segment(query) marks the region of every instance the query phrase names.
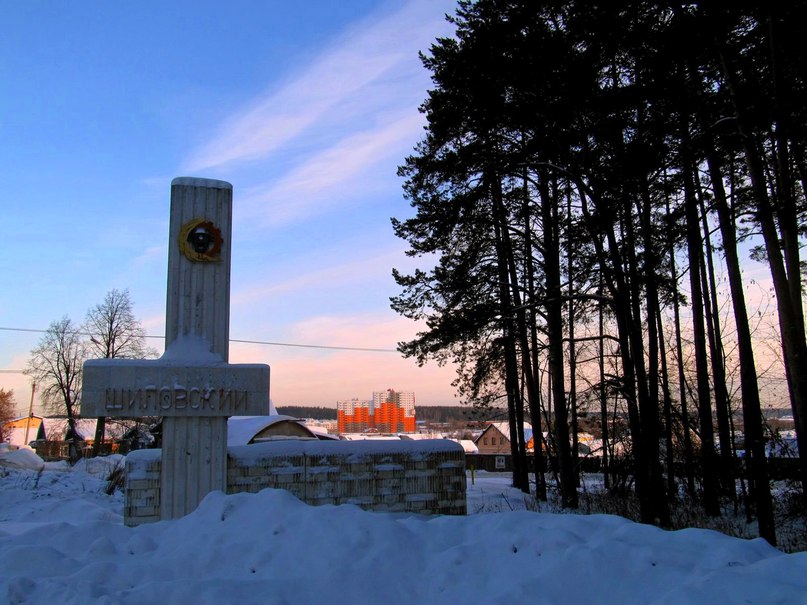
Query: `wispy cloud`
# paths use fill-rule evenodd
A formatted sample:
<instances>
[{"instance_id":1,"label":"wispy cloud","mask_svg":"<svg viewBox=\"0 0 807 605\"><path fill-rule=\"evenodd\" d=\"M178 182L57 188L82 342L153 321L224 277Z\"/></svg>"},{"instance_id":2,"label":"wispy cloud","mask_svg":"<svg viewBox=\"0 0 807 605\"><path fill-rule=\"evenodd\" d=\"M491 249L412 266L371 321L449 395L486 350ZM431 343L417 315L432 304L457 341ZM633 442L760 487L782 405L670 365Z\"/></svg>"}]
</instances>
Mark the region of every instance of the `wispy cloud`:
<instances>
[{"instance_id":1,"label":"wispy cloud","mask_svg":"<svg viewBox=\"0 0 807 605\"><path fill-rule=\"evenodd\" d=\"M387 281L392 288L390 268L403 262L403 244L390 244L388 215L401 193L394 169L422 135L423 116L416 111L429 85L428 74L419 61L418 52L427 49L437 36L450 35L452 27L444 21L444 13L454 11L456 0L388 0L380 3L384 8L345 30L299 70L299 61L292 57L286 79L270 84L261 95L244 102L241 109L224 120L201 146L190 153L182 169L191 174L204 172L237 184L234 218L239 233L261 234L261 241L273 241L265 232L267 226L278 236L271 271L264 265L240 272L232 294L231 337L326 345L394 349L398 341L413 338L417 326L390 311L384 292ZM340 351L232 343L230 361L264 361L272 365L272 396L276 403L322 403L344 397L368 397L374 389L390 387L416 390L420 401L442 399L454 373L433 363L424 369L395 353ZM301 226L316 248L285 244ZM358 227L371 229L383 222L385 226L381 235L355 234ZM365 210L365 220L346 221ZM372 312L379 299L382 311ZM315 220L324 213L329 220Z\"/></svg>"},{"instance_id":2,"label":"wispy cloud","mask_svg":"<svg viewBox=\"0 0 807 605\"><path fill-rule=\"evenodd\" d=\"M269 283L262 276L259 282L234 293L231 301L233 305L249 305L262 300L302 291L310 292L319 291L335 286L344 286L371 278L376 280L379 275L389 275L393 262L400 257L400 251L396 249L373 254L368 254L349 262L337 263L318 262L313 270L299 273L288 279Z\"/></svg>"},{"instance_id":3,"label":"wispy cloud","mask_svg":"<svg viewBox=\"0 0 807 605\"><path fill-rule=\"evenodd\" d=\"M228 164L259 159L281 148L322 120L345 119L346 115L387 104L379 102L378 94L393 100L400 91L395 82L409 89L406 81L418 67L416 53L426 47L434 39L435 33L446 29L439 3L429 0L412 0L395 12L370 17L349 30L300 73L279 87L273 87L224 122L215 136L192 154L185 164L185 169L191 172L216 168Z\"/></svg>"},{"instance_id":4,"label":"wispy cloud","mask_svg":"<svg viewBox=\"0 0 807 605\"><path fill-rule=\"evenodd\" d=\"M267 183L250 188L241 201L240 218L249 219L261 214L273 227L306 218L312 214L325 211L348 197L360 192L366 196L371 193L376 183L388 183L394 176L394 165L413 144L413 134L423 122L423 117L410 110L375 129L363 131L343 139L333 146L316 153L295 168L276 183ZM373 175L371 179L366 177L367 173ZM356 178L363 174L366 178Z\"/></svg>"},{"instance_id":5,"label":"wispy cloud","mask_svg":"<svg viewBox=\"0 0 807 605\"><path fill-rule=\"evenodd\" d=\"M293 337L300 342L322 344L330 346L343 346L365 348L395 349L397 342L415 337L417 325L412 321L389 313L383 313L352 315L320 315L307 318L293 325Z\"/></svg>"}]
</instances>

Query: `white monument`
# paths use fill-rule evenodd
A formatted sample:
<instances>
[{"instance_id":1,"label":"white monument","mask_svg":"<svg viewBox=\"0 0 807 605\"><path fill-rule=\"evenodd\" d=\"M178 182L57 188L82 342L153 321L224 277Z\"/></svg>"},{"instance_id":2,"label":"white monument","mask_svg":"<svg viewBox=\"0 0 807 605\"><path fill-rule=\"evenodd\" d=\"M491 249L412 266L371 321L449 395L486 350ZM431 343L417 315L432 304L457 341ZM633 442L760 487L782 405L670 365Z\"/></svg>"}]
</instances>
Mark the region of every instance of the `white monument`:
<instances>
[{"instance_id":1,"label":"white monument","mask_svg":"<svg viewBox=\"0 0 807 605\"><path fill-rule=\"evenodd\" d=\"M159 360L130 360L108 359L90 360L84 363L81 414L86 417L107 416L130 417L163 416L161 491L161 519L179 518L194 510L203 497L212 490L226 490L227 440L227 417L234 415L265 415L269 413L269 366L262 364L229 364L229 305L232 199L232 185L222 181L185 177L173 179L171 191L166 318L166 350Z\"/></svg>"}]
</instances>

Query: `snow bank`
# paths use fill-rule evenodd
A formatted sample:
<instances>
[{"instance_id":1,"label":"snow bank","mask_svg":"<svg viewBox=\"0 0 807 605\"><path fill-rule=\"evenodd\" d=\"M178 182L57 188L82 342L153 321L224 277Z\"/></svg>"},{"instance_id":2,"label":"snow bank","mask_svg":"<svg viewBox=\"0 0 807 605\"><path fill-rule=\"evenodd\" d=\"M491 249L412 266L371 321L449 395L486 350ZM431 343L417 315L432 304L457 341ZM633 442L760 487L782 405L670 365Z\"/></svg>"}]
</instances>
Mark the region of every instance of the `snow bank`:
<instances>
[{"instance_id":1,"label":"snow bank","mask_svg":"<svg viewBox=\"0 0 807 605\"><path fill-rule=\"evenodd\" d=\"M62 473L0 470L0 603L139 604L152 602L179 604L275 604L444 603L484 602L640 604L807 603L807 554L784 555L761 540L744 541L703 529L668 532L612 516L551 515L524 511L438 517L363 512L355 506L306 506L285 491L265 490L257 494L210 494L195 512L182 519L129 528L120 521L120 498L104 496L100 479L81 470ZM469 489L473 495L488 484L487 499L507 487L481 478Z\"/></svg>"},{"instance_id":2,"label":"snow bank","mask_svg":"<svg viewBox=\"0 0 807 605\"><path fill-rule=\"evenodd\" d=\"M0 450L0 466L19 469L26 469L38 471L43 469L45 465L43 460L38 456L34 450L26 446L16 450L6 449Z\"/></svg>"}]
</instances>

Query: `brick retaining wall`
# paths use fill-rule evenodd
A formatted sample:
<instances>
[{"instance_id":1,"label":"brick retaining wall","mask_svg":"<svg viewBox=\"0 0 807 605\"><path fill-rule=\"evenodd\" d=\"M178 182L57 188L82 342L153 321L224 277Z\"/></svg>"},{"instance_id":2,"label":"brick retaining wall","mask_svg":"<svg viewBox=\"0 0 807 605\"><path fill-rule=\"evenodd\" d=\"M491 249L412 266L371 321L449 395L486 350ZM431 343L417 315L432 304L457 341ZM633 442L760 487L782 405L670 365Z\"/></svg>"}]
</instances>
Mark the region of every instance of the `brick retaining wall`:
<instances>
[{"instance_id":1,"label":"brick retaining wall","mask_svg":"<svg viewBox=\"0 0 807 605\"><path fill-rule=\"evenodd\" d=\"M355 504L366 510L434 514L466 514L465 453L459 444L446 440L402 441L329 441L285 440L228 448L227 493L256 492L266 488L279 488L287 490L308 504ZM159 521L161 450L140 450L127 455L124 518L127 526Z\"/></svg>"}]
</instances>

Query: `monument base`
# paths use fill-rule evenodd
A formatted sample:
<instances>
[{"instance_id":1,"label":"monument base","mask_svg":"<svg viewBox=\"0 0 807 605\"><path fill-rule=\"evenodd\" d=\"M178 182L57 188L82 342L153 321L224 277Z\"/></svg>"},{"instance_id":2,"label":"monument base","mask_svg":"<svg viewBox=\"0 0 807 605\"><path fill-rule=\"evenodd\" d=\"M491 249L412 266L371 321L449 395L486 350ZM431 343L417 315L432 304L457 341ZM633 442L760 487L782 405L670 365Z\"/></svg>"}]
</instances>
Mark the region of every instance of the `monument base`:
<instances>
[{"instance_id":1,"label":"monument base","mask_svg":"<svg viewBox=\"0 0 807 605\"><path fill-rule=\"evenodd\" d=\"M285 489L310 505L335 504L354 504L371 511L466 515L466 482L464 449L458 444L448 440L400 441L306 441L290 440L232 447L228 448L227 475L227 493L256 492L266 488ZM124 520L126 525L133 526L160 520L161 450L140 450L127 455Z\"/></svg>"}]
</instances>

